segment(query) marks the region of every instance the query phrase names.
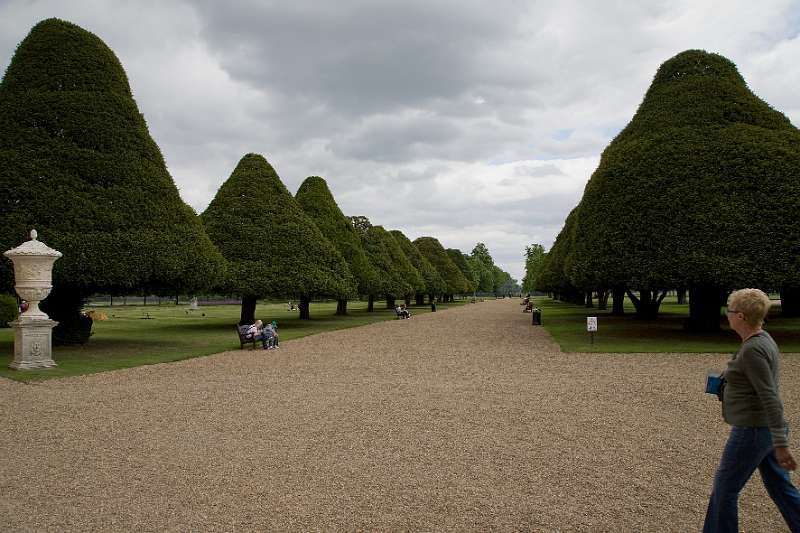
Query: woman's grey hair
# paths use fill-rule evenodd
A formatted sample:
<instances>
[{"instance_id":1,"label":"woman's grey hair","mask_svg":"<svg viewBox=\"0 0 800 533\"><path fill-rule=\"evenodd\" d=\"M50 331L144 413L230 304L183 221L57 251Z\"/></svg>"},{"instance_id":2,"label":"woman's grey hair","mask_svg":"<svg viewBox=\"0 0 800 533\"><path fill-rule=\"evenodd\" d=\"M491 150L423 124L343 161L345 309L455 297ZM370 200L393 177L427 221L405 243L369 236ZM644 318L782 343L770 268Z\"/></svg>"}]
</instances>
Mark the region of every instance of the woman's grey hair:
<instances>
[{"instance_id":1,"label":"woman's grey hair","mask_svg":"<svg viewBox=\"0 0 800 533\"><path fill-rule=\"evenodd\" d=\"M768 295L759 289L750 288L746 288L732 292L728 299L728 308L743 314L745 320L751 327L760 327L766 317L770 307L771 303Z\"/></svg>"}]
</instances>

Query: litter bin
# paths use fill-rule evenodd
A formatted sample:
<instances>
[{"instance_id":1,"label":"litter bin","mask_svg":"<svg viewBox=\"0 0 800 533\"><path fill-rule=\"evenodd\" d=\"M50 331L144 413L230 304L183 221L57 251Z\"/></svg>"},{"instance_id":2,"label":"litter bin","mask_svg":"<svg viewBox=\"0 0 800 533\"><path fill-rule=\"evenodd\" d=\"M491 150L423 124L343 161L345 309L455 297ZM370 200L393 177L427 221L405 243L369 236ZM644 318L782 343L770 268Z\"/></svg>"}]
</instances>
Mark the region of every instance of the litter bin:
<instances>
[{"instance_id":1,"label":"litter bin","mask_svg":"<svg viewBox=\"0 0 800 533\"><path fill-rule=\"evenodd\" d=\"M541 325L542 323L541 313L541 309L537 308L534 308L531 313L532 315L532 325Z\"/></svg>"}]
</instances>

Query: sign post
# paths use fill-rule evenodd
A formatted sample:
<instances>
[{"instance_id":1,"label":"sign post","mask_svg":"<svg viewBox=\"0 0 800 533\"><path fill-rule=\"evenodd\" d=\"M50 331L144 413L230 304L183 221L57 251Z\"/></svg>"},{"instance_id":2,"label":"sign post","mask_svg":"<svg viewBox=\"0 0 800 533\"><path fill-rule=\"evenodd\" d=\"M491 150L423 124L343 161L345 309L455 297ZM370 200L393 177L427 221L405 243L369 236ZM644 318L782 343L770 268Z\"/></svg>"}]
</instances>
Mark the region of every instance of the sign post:
<instances>
[{"instance_id":1,"label":"sign post","mask_svg":"<svg viewBox=\"0 0 800 533\"><path fill-rule=\"evenodd\" d=\"M594 335L598 328L597 317L587 317L587 330L590 334L590 342L593 346L594 339Z\"/></svg>"}]
</instances>

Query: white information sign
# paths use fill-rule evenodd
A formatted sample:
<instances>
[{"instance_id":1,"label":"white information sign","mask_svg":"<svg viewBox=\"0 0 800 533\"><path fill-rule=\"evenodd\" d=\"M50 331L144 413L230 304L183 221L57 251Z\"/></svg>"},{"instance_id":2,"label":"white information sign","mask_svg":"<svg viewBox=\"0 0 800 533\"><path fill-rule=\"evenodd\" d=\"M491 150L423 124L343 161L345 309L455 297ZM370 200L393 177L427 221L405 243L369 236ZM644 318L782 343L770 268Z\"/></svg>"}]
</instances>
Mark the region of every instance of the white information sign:
<instances>
[{"instance_id":1,"label":"white information sign","mask_svg":"<svg viewBox=\"0 0 800 533\"><path fill-rule=\"evenodd\" d=\"M597 317L587 317L587 331L590 332L595 332L598 330Z\"/></svg>"}]
</instances>

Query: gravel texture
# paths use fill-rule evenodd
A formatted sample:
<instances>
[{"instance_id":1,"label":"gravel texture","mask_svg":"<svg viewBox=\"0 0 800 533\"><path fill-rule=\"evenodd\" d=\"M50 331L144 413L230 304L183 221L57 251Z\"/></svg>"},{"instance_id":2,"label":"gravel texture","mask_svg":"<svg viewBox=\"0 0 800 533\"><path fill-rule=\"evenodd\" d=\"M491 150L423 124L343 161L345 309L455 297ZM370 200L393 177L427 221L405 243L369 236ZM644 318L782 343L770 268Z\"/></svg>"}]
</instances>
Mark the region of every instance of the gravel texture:
<instances>
[{"instance_id":1,"label":"gravel texture","mask_svg":"<svg viewBox=\"0 0 800 533\"><path fill-rule=\"evenodd\" d=\"M277 351L234 351L190 360L32 384L0 380L0 444L6 455L0 466L0 531L134 531L358 530L697 531L701 528L714 469L727 434L716 398L702 393L706 370L724 366L725 354L566 354L521 311L517 300L499 300L285 342ZM739 509L743 531L787 531L756 475L745 488ZM800 359L793 355L783 357L782 386L787 415L795 427L800 407Z\"/></svg>"}]
</instances>

